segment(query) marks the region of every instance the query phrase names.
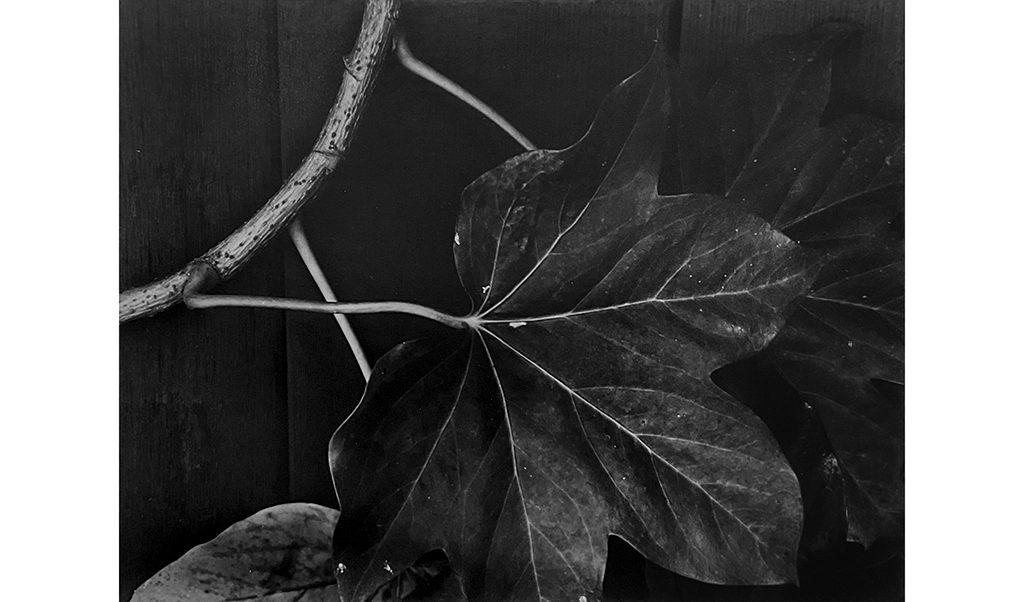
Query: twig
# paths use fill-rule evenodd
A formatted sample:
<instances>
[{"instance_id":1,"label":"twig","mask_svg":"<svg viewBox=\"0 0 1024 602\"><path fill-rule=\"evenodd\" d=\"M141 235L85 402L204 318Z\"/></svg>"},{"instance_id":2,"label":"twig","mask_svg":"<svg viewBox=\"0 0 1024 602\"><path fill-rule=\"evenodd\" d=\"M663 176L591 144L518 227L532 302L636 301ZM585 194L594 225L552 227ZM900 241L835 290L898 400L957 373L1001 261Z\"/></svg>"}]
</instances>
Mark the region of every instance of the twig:
<instances>
[{"instance_id":1,"label":"twig","mask_svg":"<svg viewBox=\"0 0 1024 602\"><path fill-rule=\"evenodd\" d=\"M211 267L217 277L201 279L196 285L204 288L216 280L228 279L275 236L319 190L325 178L332 172L348 150L381 65L389 48L392 31L398 16L400 0L367 0L360 31L354 47L345 60L345 70L337 97L312 151L276 194L251 218L214 248L192 263L192 267L200 263ZM185 268L168 277L141 287L122 292L119 301L119 322L155 314L181 301L189 268Z\"/></svg>"},{"instance_id":2,"label":"twig","mask_svg":"<svg viewBox=\"0 0 1024 602\"><path fill-rule=\"evenodd\" d=\"M337 302L338 300L330 286L312 251L299 219L296 219L289 227L289 234L307 269L321 293L326 302ZM356 360L364 379L368 382L372 369L353 329L346 317L337 312L334 316Z\"/></svg>"},{"instance_id":3,"label":"twig","mask_svg":"<svg viewBox=\"0 0 1024 602\"><path fill-rule=\"evenodd\" d=\"M469 324L466 319L449 315L431 308L410 303L396 302L333 303L271 297L223 295L210 295L195 293L186 296L185 302L188 307L194 309L205 309L219 307L246 307L289 310L336 314L341 313L357 314L378 313L402 313L415 315L427 318L453 328L467 328Z\"/></svg>"},{"instance_id":4,"label":"twig","mask_svg":"<svg viewBox=\"0 0 1024 602\"><path fill-rule=\"evenodd\" d=\"M403 31L395 31L394 39L396 55L400 62L406 69L443 89L478 111L501 128L527 150L536 150L536 146L499 114L482 101L454 82L416 58L410 51Z\"/></svg>"},{"instance_id":5,"label":"twig","mask_svg":"<svg viewBox=\"0 0 1024 602\"><path fill-rule=\"evenodd\" d=\"M412 72L447 91L480 112L501 128L527 150L532 150L536 148L530 141L498 113L466 90L416 58L410 51L403 32L397 31L394 35L396 53L401 64ZM300 221L296 219L289 228L289 233L310 274L316 283L325 301L332 302L338 301L318 264L302 228ZM372 369L348 320L343 314L334 313L335 318L341 329L362 372L364 379L368 381Z\"/></svg>"}]
</instances>

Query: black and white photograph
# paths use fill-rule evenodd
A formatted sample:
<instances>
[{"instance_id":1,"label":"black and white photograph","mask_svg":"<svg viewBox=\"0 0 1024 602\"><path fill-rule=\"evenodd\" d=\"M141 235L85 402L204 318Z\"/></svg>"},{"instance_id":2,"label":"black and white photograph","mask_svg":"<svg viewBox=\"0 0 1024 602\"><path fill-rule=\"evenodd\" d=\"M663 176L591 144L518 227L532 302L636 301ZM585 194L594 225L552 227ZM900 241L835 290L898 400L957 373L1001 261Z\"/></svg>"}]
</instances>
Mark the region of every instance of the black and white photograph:
<instances>
[{"instance_id":1,"label":"black and white photograph","mask_svg":"<svg viewBox=\"0 0 1024 602\"><path fill-rule=\"evenodd\" d=\"M119 596L124 602L219 601L895 602L905 600L905 133L905 29L903 0L405 0L121 0L119 10Z\"/></svg>"}]
</instances>

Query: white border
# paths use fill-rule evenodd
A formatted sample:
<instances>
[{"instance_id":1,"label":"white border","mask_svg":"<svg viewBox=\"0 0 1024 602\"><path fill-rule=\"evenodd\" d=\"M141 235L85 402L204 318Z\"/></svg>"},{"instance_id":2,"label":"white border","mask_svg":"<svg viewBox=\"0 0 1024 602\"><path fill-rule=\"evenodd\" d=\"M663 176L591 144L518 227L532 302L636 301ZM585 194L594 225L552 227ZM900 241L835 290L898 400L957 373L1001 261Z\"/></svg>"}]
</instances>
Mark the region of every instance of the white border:
<instances>
[{"instance_id":1,"label":"white border","mask_svg":"<svg viewBox=\"0 0 1024 602\"><path fill-rule=\"evenodd\" d=\"M907 601L1019 599L1022 531L1022 412L1024 397L1017 382L1024 367L1021 280L1024 269L1024 195L1020 174L1024 173L1024 92L1022 75L1024 11L1014 2L907 2L907 303Z\"/></svg>"},{"instance_id":2,"label":"white border","mask_svg":"<svg viewBox=\"0 0 1024 602\"><path fill-rule=\"evenodd\" d=\"M0 37L3 124L1 138L4 213L0 247L3 260L3 383L0 449L5 577L1 597L12 600L52 599L111 600L118 599L118 419L116 294L118 285L118 4L114 2L13 2L3 8L4 35Z\"/></svg>"}]
</instances>

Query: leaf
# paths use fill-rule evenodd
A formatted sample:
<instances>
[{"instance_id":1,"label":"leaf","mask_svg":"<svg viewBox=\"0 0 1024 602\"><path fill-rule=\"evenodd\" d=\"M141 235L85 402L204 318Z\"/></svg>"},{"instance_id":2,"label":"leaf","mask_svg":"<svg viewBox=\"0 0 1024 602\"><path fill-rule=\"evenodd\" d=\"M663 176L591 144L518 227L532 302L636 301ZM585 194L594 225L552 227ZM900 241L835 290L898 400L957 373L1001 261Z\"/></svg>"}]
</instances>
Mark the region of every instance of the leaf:
<instances>
[{"instance_id":1,"label":"leaf","mask_svg":"<svg viewBox=\"0 0 1024 602\"><path fill-rule=\"evenodd\" d=\"M784 201L769 219L775 226L789 233L798 241L819 248L834 250L880 236L878 243L891 245L893 236L902 239L901 223L898 228L893 227L903 212L904 151L903 126L866 116L852 115L818 130L817 137L821 142L813 154L800 168L784 195L778 196ZM771 195L761 194L766 203ZM885 229L893 229L887 239ZM769 211L763 210L758 215L769 215Z\"/></svg>"},{"instance_id":2,"label":"leaf","mask_svg":"<svg viewBox=\"0 0 1024 602\"><path fill-rule=\"evenodd\" d=\"M313 504L291 503L268 508L230 527L213 540L194 548L141 585L132 598L132 602L229 601L263 601L274 602L307 601L338 602L338 593L331 547L331 533L337 521L338 511ZM397 602L401 600L430 600L434 602L452 602L463 599L457 579L452 577L448 560L443 554L427 554L381 585L368 602Z\"/></svg>"},{"instance_id":3,"label":"leaf","mask_svg":"<svg viewBox=\"0 0 1024 602\"><path fill-rule=\"evenodd\" d=\"M251 601L286 602L300 599L304 602L337 602L338 596L331 555L331 532L338 515L337 511L313 504L293 503L265 509L231 526L211 541L193 548L178 560L163 569L140 586L132 597L132 602L204 602Z\"/></svg>"},{"instance_id":4,"label":"leaf","mask_svg":"<svg viewBox=\"0 0 1024 602\"><path fill-rule=\"evenodd\" d=\"M874 379L902 384L904 372L902 205L902 129L870 119L856 118L842 121L826 129L827 141L803 167L772 222L803 244L827 251L827 259L812 289L768 351L768 355L821 416L845 473L849 540L869 545L881 536L902 536L903 407L878 392Z\"/></svg>"},{"instance_id":5,"label":"leaf","mask_svg":"<svg viewBox=\"0 0 1024 602\"><path fill-rule=\"evenodd\" d=\"M687 122L718 124L703 130L692 124L679 148L712 150L701 164L682 162L690 188L724 194L740 207L762 217L795 241L825 253L826 260L811 290L765 354L822 418L844 475L849 540L869 545L879 537L902 534L902 405L879 392L877 382L903 383L903 126L863 116L848 116L826 126L818 126L829 98L832 54L852 31L843 25L827 24L803 35L771 39L740 58L712 89L704 103L691 111Z\"/></svg>"},{"instance_id":6,"label":"leaf","mask_svg":"<svg viewBox=\"0 0 1024 602\"><path fill-rule=\"evenodd\" d=\"M774 435L789 464L799 479L804 511L800 548L801 568L824 552L832 552L843 548L847 537L846 499L843 475L837 457L818 413L806 402L801 394L782 375L778 368L763 353L716 370L712 377L715 383L737 399L741 400L761 418Z\"/></svg>"},{"instance_id":7,"label":"leaf","mask_svg":"<svg viewBox=\"0 0 1024 602\"><path fill-rule=\"evenodd\" d=\"M737 59L697 106L685 108L678 140L683 182L688 190L728 195L738 199L746 199L748 192L759 191L763 199L766 186L784 184L785 178L812 153L819 141L815 135L829 100L832 53L855 35L856 29L842 23L826 23L802 35L769 38ZM758 214L763 215L758 198L743 201Z\"/></svg>"},{"instance_id":8,"label":"leaf","mask_svg":"<svg viewBox=\"0 0 1024 602\"><path fill-rule=\"evenodd\" d=\"M668 101L663 63L656 58L608 95L585 138L563 151L540 150L518 156L480 177L464 191L453 251L461 279L475 306L466 331L448 340L402 344L378 362L359 406L333 436L329 457L342 508L334 541L336 560L346 569L338 577L343 600L361 600L400 567L431 549L444 549L471 600L588 600L600 598L609 534L616 534L654 562L685 575L717 583L773 583L793 580L801 514L798 483L768 432L752 412L715 387L709 376L714 369L764 348L782 326L788 311L814 278L813 257L762 221L707 195L659 196L656 187Z\"/></svg>"},{"instance_id":9,"label":"leaf","mask_svg":"<svg viewBox=\"0 0 1024 602\"><path fill-rule=\"evenodd\" d=\"M884 536L902 536L903 490L903 406L901 401L887 397L871 379L850 375L848 366L825 361L810 361L805 358L793 359L785 351L773 350L770 356L780 369L815 409L825 426L842 470L845 484L844 492L847 505L848 539L868 546Z\"/></svg>"},{"instance_id":10,"label":"leaf","mask_svg":"<svg viewBox=\"0 0 1024 602\"><path fill-rule=\"evenodd\" d=\"M367 602L427 601L432 602L463 602L465 598L460 581L452 573L451 566L446 554L439 550L433 550L419 558L411 565L404 570L397 573L392 578L377 589Z\"/></svg>"}]
</instances>

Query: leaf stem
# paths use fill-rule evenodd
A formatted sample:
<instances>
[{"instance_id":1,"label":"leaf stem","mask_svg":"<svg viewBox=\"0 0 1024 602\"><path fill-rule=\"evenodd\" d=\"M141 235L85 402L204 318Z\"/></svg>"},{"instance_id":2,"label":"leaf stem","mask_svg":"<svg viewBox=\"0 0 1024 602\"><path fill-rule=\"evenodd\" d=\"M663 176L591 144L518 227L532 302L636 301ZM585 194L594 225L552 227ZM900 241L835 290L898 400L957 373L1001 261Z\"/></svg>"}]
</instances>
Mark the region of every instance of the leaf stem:
<instances>
[{"instance_id":1,"label":"leaf stem","mask_svg":"<svg viewBox=\"0 0 1024 602\"><path fill-rule=\"evenodd\" d=\"M536 150L536 146L498 113L482 101L456 83L418 59L411 53L403 31L395 31L394 40L396 54L400 64L413 73L443 89L482 114L502 129L520 144L525 150Z\"/></svg>"},{"instance_id":2,"label":"leaf stem","mask_svg":"<svg viewBox=\"0 0 1024 602\"><path fill-rule=\"evenodd\" d=\"M338 301L310 246L299 219L296 219L289 227L289 233L294 245L307 269L321 293L325 301L334 303ZM343 314L335 313L334 316L356 360L365 381L369 381L372 369L357 337L349 321Z\"/></svg>"},{"instance_id":3,"label":"leaf stem","mask_svg":"<svg viewBox=\"0 0 1024 602\"><path fill-rule=\"evenodd\" d=\"M357 314L384 313L402 313L420 316L457 329L469 327L466 319L449 315L431 308L411 303L390 301L384 302L339 303L333 302L323 302L273 297L222 295L211 295L195 293L185 296L185 305L192 309L205 309L217 307L245 307L288 310L336 314L340 313Z\"/></svg>"},{"instance_id":4,"label":"leaf stem","mask_svg":"<svg viewBox=\"0 0 1024 602\"><path fill-rule=\"evenodd\" d=\"M389 49L392 30L398 17L400 0L367 0L360 31L352 51L344 59L345 71L336 99L312 151L272 198L238 229L193 263L203 263L213 269L221 280L229 278L281 231L306 203L316 195L325 179L335 168L348 151L381 65ZM164 279L121 293L119 300L119 322L151 315L170 307L183 299L188 267Z\"/></svg>"}]
</instances>

